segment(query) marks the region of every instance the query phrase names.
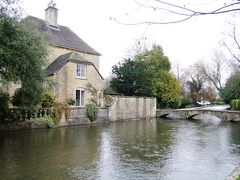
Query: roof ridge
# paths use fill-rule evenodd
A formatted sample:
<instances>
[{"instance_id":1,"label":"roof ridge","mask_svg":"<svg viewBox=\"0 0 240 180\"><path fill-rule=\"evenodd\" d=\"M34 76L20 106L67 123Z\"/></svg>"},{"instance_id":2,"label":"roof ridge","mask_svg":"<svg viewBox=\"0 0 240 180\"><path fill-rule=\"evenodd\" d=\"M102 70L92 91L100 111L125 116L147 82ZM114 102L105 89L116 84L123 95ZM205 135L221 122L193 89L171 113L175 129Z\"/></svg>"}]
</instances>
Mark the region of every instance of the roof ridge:
<instances>
[{"instance_id":1,"label":"roof ridge","mask_svg":"<svg viewBox=\"0 0 240 180\"><path fill-rule=\"evenodd\" d=\"M23 19L23 20L26 19L27 27L28 25L31 30L31 26L32 28L34 22L40 23L39 24L39 28L40 32L45 33L47 33L45 40L50 44L54 46L58 46L64 48L79 52L85 52L89 54L92 54L97 56L101 56L102 55L89 45L81 38L70 28L67 26L61 25L57 25L59 26L59 30L54 29L49 27L45 21L43 19L29 15L28 16Z\"/></svg>"}]
</instances>

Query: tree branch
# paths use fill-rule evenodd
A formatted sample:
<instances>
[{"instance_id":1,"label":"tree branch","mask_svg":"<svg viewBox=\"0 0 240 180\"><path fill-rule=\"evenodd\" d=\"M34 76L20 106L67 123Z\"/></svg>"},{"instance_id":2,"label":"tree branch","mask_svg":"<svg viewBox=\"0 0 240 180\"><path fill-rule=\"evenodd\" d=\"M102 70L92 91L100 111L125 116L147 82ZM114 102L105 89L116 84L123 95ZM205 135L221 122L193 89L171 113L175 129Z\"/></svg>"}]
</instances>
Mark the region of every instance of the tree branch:
<instances>
[{"instance_id":1,"label":"tree branch","mask_svg":"<svg viewBox=\"0 0 240 180\"><path fill-rule=\"evenodd\" d=\"M204 12L205 11L197 11L186 7L160 0L152 0L157 3L153 4L149 4L147 0L143 3L138 2L140 1L135 0L136 4L140 7L137 9L143 8L147 8L155 10L153 11L163 12L176 15L176 19L163 21L162 20L158 21L145 21L141 21L128 23L119 21L115 18L111 17L111 19L120 24L127 25L140 25L147 24L151 25L156 24L156 25L167 24L171 24L183 22L188 20L192 18L193 17L207 15L215 15L233 12L238 11L240 11L240 0L238 0L233 3L223 5L225 6L218 7L213 10ZM159 5L155 4L158 3ZM128 12L127 15L129 14Z\"/></svg>"},{"instance_id":2,"label":"tree branch","mask_svg":"<svg viewBox=\"0 0 240 180\"><path fill-rule=\"evenodd\" d=\"M227 49L232 56L239 62L240 62L240 58L237 57L227 45L224 41L223 44Z\"/></svg>"}]
</instances>

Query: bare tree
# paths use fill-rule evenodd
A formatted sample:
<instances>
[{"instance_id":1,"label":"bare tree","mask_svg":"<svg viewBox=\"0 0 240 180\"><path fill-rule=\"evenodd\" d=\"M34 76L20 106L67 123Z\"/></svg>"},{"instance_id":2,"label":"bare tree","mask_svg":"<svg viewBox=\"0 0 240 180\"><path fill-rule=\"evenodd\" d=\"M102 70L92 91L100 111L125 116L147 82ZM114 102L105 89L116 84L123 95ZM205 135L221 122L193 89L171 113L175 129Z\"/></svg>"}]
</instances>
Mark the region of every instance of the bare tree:
<instances>
[{"instance_id":1,"label":"bare tree","mask_svg":"<svg viewBox=\"0 0 240 180\"><path fill-rule=\"evenodd\" d=\"M147 44L146 39L136 39L134 43L127 51L127 56L125 57L132 59L138 54L142 53L143 52L147 49Z\"/></svg>"},{"instance_id":2,"label":"bare tree","mask_svg":"<svg viewBox=\"0 0 240 180\"><path fill-rule=\"evenodd\" d=\"M216 89L220 92L223 88L224 75L227 67L227 63L226 58L222 52L218 50L215 50L214 52L212 61L209 63L202 61L196 64L201 72L206 78L207 79L212 82Z\"/></svg>"},{"instance_id":3,"label":"bare tree","mask_svg":"<svg viewBox=\"0 0 240 180\"><path fill-rule=\"evenodd\" d=\"M128 23L119 21L118 19L111 17L113 20L121 24L129 25L133 25L148 24L148 25L155 24L171 24L186 21L194 17L200 16L211 15L215 15L233 12L239 11L240 9L240 0L229 0L223 1L220 3L216 3L212 9L204 11L205 10L198 9L194 9L197 7L190 3L186 0L180 1L178 1L171 3L171 1L151 0L135 0L137 6L136 10L150 11L154 13L155 14L156 20L155 20L151 17L148 19L139 18L134 16L133 11L130 12L125 14L126 15L131 19L134 20ZM210 2L205 0L205 1L201 2L201 4L205 3L206 7L210 4Z\"/></svg>"},{"instance_id":4,"label":"bare tree","mask_svg":"<svg viewBox=\"0 0 240 180\"><path fill-rule=\"evenodd\" d=\"M203 73L201 69L199 67L199 63L196 63L188 68L185 72L185 92L183 95L186 97L190 98L195 103L204 99L212 100L216 98L217 94L216 92L216 88L214 87L213 82L208 79Z\"/></svg>"},{"instance_id":5,"label":"bare tree","mask_svg":"<svg viewBox=\"0 0 240 180\"><path fill-rule=\"evenodd\" d=\"M240 40L239 27L235 24L237 23L229 23L231 28L231 32L227 35L228 38L222 41L224 46L228 51L232 57L234 61L233 62L234 66L240 67Z\"/></svg>"}]
</instances>

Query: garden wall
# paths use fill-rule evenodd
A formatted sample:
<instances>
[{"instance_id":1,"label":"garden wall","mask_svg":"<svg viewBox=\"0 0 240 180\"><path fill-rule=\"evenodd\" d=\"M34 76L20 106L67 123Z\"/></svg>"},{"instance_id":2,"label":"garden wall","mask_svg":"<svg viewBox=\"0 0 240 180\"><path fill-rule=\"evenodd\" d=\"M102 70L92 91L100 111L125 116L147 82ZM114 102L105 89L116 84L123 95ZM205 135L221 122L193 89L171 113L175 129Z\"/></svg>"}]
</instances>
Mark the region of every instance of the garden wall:
<instances>
[{"instance_id":1,"label":"garden wall","mask_svg":"<svg viewBox=\"0 0 240 180\"><path fill-rule=\"evenodd\" d=\"M62 118L60 122L60 126L64 126L79 125L90 124L90 122L86 115L86 111L85 108L81 107L73 107L75 108L71 108L71 113L70 118L67 123L64 117ZM98 111L96 123L104 123L109 121L108 115L109 113L109 108L98 108Z\"/></svg>"},{"instance_id":2,"label":"garden wall","mask_svg":"<svg viewBox=\"0 0 240 180\"><path fill-rule=\"evenodd\" d=\"M113 103L111 107L109 109L109 121L114 121L132 119L140 119L147 118L156 117L156 98L140 97L135 97L117 96L113 96Z\"/></svg>"},{"instance_id":3,"label":"garden wall","mask_svg":"<svg viewBox=\"0 0 240 180\"><path fill-rule=\"evenodd\" d=\"M103 123L117 121L135 119L133 120L147 118L156 117L156 99L154 98L135 97L113 96L112 98L112 102L110 107L104 107L98 108L98 111L96 123ZM60 127L63 126L82 125L87 124L91 124L89 119L87 117L85 108L79 107L71 107L71 114L69 119L70 120L66 121L64 113L59 124ZM47 126L43 124L30 123L23 119L18 121L8 121L10 123L0 124L0 130L7 130L28 129L43 128L47 128ZM40 112L46 112L42 110ZM27 118L27 113L26 116Z\"/></svg>"},{"instance_id":4,"label":"garden wall","mask_svg":"<svg viewBox=\"0 0 240 180\"><path fill-rule=\"evenodd\" d=\"M127 120L132 119L140 119L147 118L156 117L156 99L154 98L136 97L114 96L113 97L112 96L113 100L111 107L107 107L101 108L98 109L98 113L96 123L103 123L111 121ZM71 114L70 118L68 122L63 118L60 123L60 126L76 125L89 124L90 122L86 115L85 108L79 107L73 107L75 108L71 108Z\"/></svg>"}]
</instances>

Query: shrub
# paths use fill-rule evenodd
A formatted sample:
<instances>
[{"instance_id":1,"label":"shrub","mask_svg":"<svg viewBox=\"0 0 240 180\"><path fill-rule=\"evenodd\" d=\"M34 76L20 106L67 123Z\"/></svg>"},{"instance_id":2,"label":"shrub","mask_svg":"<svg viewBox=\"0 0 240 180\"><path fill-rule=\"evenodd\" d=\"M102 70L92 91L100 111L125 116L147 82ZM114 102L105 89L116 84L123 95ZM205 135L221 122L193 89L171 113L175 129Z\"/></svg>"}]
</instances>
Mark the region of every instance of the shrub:
<instances>
[{"instance_id":1,"label":"shrub","mask_svg":"<svg viewBox=\"0 0 240 180\"><path fill-rule=\"evenodd\" d=\"M54 116L57 123L57 124L60 122L62 115L63 112L65 115L66 120L68 121L70 117L70 108L68 104L66 103L60 102L56 102L54 105Z\"/></svg>"},{"instance_id":2,"label":"shrub","mask_svg":"<svg viewBox=\"0 0 240 180\"><path fill-rule=\"evenodd\" d=\"M66 101L68 105L72 106L73 104L74 106L76 102L75 99L71 98L68 98L70 99L66 99L68 100Z\"/></svg>"},{"instance_id":3,"label":"shrub","mask_svg":"<svg viewBox=\"0 0 240 180\"><path fill-rule=\"evenodd\" d=\"M49 108L53 107L54 104L56 99L55 97L51 92L47 91L43 94L42 99L41 106L44 108Z\"/></svg>"},{"instance_id":4,"label":"shrub","mask_svg":"<svg viewBox=\"0 0 240 180\"><path fill-rule=\"evenodd\" d=\"M0 92L0 103L1 101L0 106L0 121L4 121L8 114L9 99L9 95L8 94L1 91Z\"/></svg>"},{"instance_id":5,"label":"shrub","mask_svg":"<svg viewBox=\"0 0 240 180\"><path fill-rule=\"evenodd\" d=\"M233 100L232 100L230 104L231 108L231 110L240 110L240 99L235 99Z\"/></svg>"},{"instance_id":6,"label":"shrub","mask_svg":"<svg viewBox=\"0 0 240 180\"><path fill-rule=\"evenodd\" d=\"M24 107L23 102L24 104L24 98L23 93L24 95L22 88L18 88L15 92L12 97L11 102L13 106L22 107Z\"/></svg>"},{"instance_id":7,"label":"shrub","mask_svg":"<svg viewBox=\"0 0 240 180\"><path fill-rule=\"evenodd\" d=\"M55 128L57 127L57 123L55 119L51 116L44 116L46 117L42 117L30 118L29 122L39 124L44 124L48 127L51 128Z\"/></svg>"},{"instance_id":8,"label":"shrub","mask_svg":"<svg viewBox=\"0 0 240 180\"><path fill-rule=\"evenodd\" d=\"M215 105L224 105L225 104L224 101L223 101L219 99L216 100L211 103Z\"/></svg>"},{"instance_id":9,"label":"shrub","mask_svg":"<svg viewBox=\"0 0 240 180\"><path fill-rule=\"evenodd\" d=\"M172 102L168 104L169 107L175 109L179 108L181 104L181 100L179 99L178 101Z\"/></svg>"},{"instance_id":10,"label":"shrub","mask_svg":"<svg viewBox=\"0 0 240 180\"><path fill-rule=\"evenodd\" d=\"M192 103L190 99L182 97L180 100L180 108L184 108L191 105Z\"/></svg>"},{"instance_id":11,"label":"shrub","mask_svg":"<svg viewBox=\"0 0 240 180\"><path fill-rule=\"evenodd\" d=\"M86 107L86 114L89 119L91 122L96 121L97 115L98 110L96 105L94 104L87 104Z\"/></svg>"}]
</instances>

